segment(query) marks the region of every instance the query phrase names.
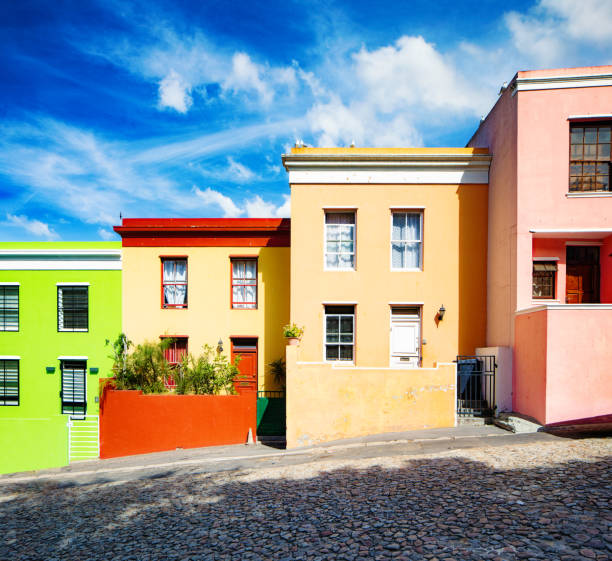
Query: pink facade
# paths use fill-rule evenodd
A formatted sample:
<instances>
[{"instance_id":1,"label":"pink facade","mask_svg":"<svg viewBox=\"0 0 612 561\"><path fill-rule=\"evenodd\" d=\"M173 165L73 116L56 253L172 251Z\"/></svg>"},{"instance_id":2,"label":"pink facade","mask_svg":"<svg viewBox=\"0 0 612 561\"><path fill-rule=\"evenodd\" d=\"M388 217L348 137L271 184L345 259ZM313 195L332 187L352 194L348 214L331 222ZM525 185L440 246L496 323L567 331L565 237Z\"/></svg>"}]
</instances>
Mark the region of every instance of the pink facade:
<instances>
[{"instance_id":1,"label":"pink facade","mask_svg":"<svg viewBox=\"0 0 612 561\"><path fill-rule=\"evenodd\" d=\"M603 306L591 309L579 309L571 305L558 305L554 307L545 307L517 315L515 341L514 409L537 420L542 425L609 414L612 410L612 367L610 361L610 335L612 331L612 306Z\"/></svg>"},{"instance_id":2,"label":"pink facade","mask_svg":"<svg viewBox=\"0 0 612 561\"><path fill-rule=\"evenodd\" d=\"M606 186L587 191L570 191L570 128L612 125L612 66L520 72L516 75L470 141L468 146L487 147L493 154L489 186L489 242L487 346L510 346L514 351L513 409L544 422L552 422L612 412L612 398L602 403L597 394L608 385L597 369L612 364L612 330L604 325L610 318L605 305L612 302L612 190ZM582 378L591 371L599 384L587 383L578 391L571 381ZM573 309L538 312L525 315L521 312L548 305ZM580 341L570 346L575 352L570 360L567 351L569 341ZM548 283L545 291L541 289L542 277ZM561 336L562 329L570 329L566 337ZM612 367L608 367L608 378L612 379Z\"/></svg>"}]
</instances>

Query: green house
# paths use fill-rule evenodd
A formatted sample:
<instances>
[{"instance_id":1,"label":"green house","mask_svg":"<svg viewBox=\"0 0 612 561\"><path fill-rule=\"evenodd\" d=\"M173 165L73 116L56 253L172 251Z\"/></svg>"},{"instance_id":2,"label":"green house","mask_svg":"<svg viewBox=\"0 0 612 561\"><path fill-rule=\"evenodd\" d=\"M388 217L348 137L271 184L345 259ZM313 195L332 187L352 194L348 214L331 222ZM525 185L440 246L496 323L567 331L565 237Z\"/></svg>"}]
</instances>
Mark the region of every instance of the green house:
<instances>
[{"instance_id":1,"label":"green house","mask_svg":"<svg viewBox=\"0 0 612 561\"><path fill-rule=\"evenodd\" d=\"M121 332L121 244L114 242L67 242L13 243L0 243L0 451L0 473L5 473L61 466L75 460L94 458L99 455L99 380L110 376L112 363L106 341Z\"/></svg>"}]
</instances>

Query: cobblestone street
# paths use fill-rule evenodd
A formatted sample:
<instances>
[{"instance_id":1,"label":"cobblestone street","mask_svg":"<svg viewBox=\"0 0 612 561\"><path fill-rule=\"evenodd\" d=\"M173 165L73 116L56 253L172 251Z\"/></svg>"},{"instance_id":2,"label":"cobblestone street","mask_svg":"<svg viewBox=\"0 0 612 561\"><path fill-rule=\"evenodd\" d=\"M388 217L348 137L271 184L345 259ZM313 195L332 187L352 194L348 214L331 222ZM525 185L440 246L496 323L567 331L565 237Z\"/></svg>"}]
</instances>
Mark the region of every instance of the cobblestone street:
<instances>
[{"instance_id":1,"label":"cobblestone street","mask_svg":"<svg viewBox=\"0 0 612 561\"><path fill-rule=\"evenodd\" d=\"M307 458L295 464L273 467L267 465L228 471L206 472L193 468L146 475L126 481L97 480L83 483L75 479L4 482L0 488L1 560L176 559L459 559L548 559L612 559L612 438L578 440L560 439L552 441L455 450L419 456L386 455L382 446L376 458Z\"/></svg>"}]
</instances>

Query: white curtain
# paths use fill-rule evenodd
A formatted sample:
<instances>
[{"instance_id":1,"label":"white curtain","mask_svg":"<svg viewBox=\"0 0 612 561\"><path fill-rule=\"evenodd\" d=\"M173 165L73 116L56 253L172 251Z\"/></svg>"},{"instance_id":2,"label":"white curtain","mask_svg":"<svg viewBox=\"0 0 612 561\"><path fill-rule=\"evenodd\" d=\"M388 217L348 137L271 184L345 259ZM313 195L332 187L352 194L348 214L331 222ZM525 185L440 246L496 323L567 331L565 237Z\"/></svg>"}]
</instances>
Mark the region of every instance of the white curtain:
<instances>
[{"instance_id":1,"label":"white curtain","mask_svg":"<svg viewBox=\"0 0 612 561\"><path fill-rule=\"evenodd\" d=\"M167 304L179 306L186 304L187 287L186 283L187 277L187 265L186 261L180 260L165 260L163 264L164 288L164 296Z\"/></svg>"},{"instance_id":2,"label":"white curtain","mask_svg":"<svg viewBox=\"0 0 612 561\"><path fill-rule=\"evenodd\" d=\"M257 268L255 260L247 260L243 261L234 261L232 264L233 288L233 302L235 307L246 308L254 308L256 305L257 294L256 293L256 274Z\"/></svg>"},{"instance_id":3,"label":"white curtain","mask_svg":"<svg viewBox=\"0 0 612 561\"><path fill-rule=\"evenodd\" d=\"M392 264L393 268L420 268L421 264L421 213L394 213L392 225Z\"/></svg>"}]
</instances>

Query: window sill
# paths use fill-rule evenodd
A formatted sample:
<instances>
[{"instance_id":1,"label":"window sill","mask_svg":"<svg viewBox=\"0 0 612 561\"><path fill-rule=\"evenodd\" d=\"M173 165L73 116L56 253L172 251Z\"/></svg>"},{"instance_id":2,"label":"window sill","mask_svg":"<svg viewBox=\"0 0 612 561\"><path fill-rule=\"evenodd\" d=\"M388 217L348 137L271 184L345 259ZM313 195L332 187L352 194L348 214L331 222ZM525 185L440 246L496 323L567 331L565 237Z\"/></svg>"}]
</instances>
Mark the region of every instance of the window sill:
<instances>
[{"instance_id":1,"label":"window sill","mask_svg":"<svg viewBox=\"0 0 612 561\"><path fill-rule=\"evenodd\" d=\"M421 268L390 268L391 272L423 272L423 269Z\"/></svg>"},{"instance_id":2,"label":"window sill","mask_svg":"<svg viewBox=\"0 0 612 561\"><path fill-rule=\"evenodd\" d=\"M324 271L327 272L355 272L356 270L356 268L324 268Z\"/></svg>"},{"instance_id":3,"label":"window sill","mask_svg":"<svg viewBox=\"0 0 612 561\"><path fill-rule=\"evenodd\" d=\"M568 198L589 198L612 197L612 191L595 191L593 192L570 192L565 195Z\"/></svg>"},{"instance_id":4,"label":"window sill","mask_svg":"<svg viewBox=\"0 0 612 561\"><path fill-rule=\"evenodd\" d=\"M65 332L69 333L78 332L89 332L89 330L87 329L58 329L58 332Z\"/></svg>"}]
</instances>

